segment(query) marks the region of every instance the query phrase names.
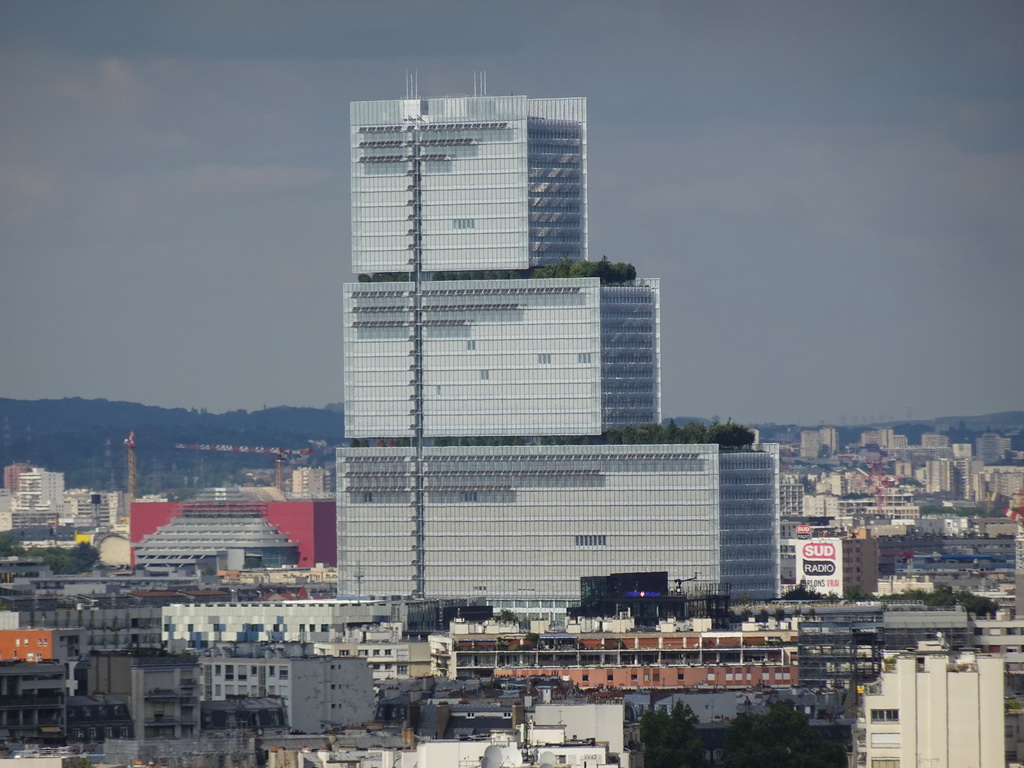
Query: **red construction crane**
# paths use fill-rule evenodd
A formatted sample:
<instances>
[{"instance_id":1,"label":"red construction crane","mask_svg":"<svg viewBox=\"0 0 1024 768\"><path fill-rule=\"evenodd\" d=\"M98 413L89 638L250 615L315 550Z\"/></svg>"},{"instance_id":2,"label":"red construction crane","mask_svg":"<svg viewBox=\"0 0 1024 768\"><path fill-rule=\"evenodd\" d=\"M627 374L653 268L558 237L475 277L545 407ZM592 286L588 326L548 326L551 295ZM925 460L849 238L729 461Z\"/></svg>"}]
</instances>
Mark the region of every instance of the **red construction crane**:
<instances>
[{"instance_id":1,"label":"red construction crane","mask_svg":"<svg viewBox=\"0 0 1024 768\"><path fill-rule=\"evenodd\" d=\"M875 499L876 509L876 513L881 515L886 496L885 490L893 484L896 479L884 472L884 458L881 454L876 458L871 458L866 461L871 470L870 480Z\"/></svg>"},{"instance_id":2,"label":"red construction crane","mask_svg":"<svg viewBox=\"0 0 1024 768\"><path fill-rule=\"evenodd\" d=\"M1016 495L1016 499L1005 510L1005 516L1018 523L1018 528L1024 528L1024 489L1021 489Z\"/></svg>"},{"instance_id":3,"label":"red construction crane","mask_svg":"<svg viewBox=\"0 0 1024 768\"><path fill-rule=\"evenodd\" d=\"M1024 571L1024 487L1016 495L1015 501L1010 503L1005 511L1006 517L1017 522L1015 540L1015 571L1019 577Z\"/></svg>"},{"instance_id":4,"label":"red construction crane","mask_svg":"<svg viewBox=\"0 0 1024 768\"><path fill-rule=\"evenodd\" d=\"M290 449L286 448L216 444L176 444L174 448L188 450L212 451L272 455L275 459L275 486L280 490L284 491L284 464L289 458L310 456L315 452L312 448L298 449Z\"/></svg>"}]
</instances>

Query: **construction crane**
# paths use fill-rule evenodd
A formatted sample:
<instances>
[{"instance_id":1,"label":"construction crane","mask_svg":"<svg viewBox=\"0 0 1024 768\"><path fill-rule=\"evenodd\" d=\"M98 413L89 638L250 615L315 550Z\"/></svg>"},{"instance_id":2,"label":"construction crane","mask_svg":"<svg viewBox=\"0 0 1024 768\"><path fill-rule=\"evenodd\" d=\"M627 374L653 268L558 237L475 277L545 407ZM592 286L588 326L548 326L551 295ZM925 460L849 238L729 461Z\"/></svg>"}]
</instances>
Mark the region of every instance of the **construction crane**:
<instances>
[{"instance_id":1,"label":"construction crane","mask_svg":"<svg viewBox=\"0 0 1024 768\"><path fill-rule=\"evenodd\" d=\"M290 458L311 456L315 451L311 448L299 449L289 449L285 448L218 444L179 444L174 445L176 449L272 455L275 460L275 487L282 491L284 490L284 465Z\"/></svg>"},{"instance_id":2,"label":"construction crane","mask_svg":"<svg viewBox=\"0 0 1024 768\"><path fill-rule=\"evenodd\" d=\"M137 461L134 432L132 431L124 441L127 453L127 500L129 504L136 498L137 488Z\"/></svg>"},{"instance_id":3,"label":"construction crane","mask_svg":"<svg viewBox=\"0 0 1024 768\"><path fill-rule=\"evenodd\" d=\"M876 458L868 459L867 463L871 470L870 481L875 500L876 514L882 515L886 497L886 490L892 483L894 479L884 472L884 457L880 455Z\"/></svg>"},{"instance_id":4,"label":"construction crane","mask_svg":"<svg viewBox=\"0 0 1024 768\"><path fill-rule=\"evenodd\" d=\"M137 495L137 461L134 432L133 430L123 442L126 447L127 459L127 496L124 513L119 518L119 523L123 524L127 524L130 518L131 506Z\"/></svg>"},{"instance_id":5,"label":"construction crane","mask_svg":"<svg viewBox=\"0 0 1024 768\"><path fill-rule=\"evenodd\" d=\"M1017 523L1015 539L1015 571L1018 577L1024 574L1024 487L1016 495L1015 501L1011 502L1005 511L1005 516Z\"/></svg>"}]
</instances>

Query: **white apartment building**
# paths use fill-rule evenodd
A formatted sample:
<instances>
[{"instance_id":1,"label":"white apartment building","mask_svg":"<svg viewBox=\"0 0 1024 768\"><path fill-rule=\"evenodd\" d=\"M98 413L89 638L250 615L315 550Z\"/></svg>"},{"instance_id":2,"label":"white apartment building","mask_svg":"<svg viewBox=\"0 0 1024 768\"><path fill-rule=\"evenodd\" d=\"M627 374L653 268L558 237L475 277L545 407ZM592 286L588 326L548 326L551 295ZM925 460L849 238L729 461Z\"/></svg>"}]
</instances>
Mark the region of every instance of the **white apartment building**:
<instances>
[{"instance_id":1,"label":"white apartment building","mask_svg":"<svg viewBox=\"0 0 1024 768\"><path fill-rule=\"evenodd\" d=\"M906 436L896 434L892 428L877 428L879 429L865 431L861 435L860 442L860 446L876 445L883 451L905 448L908 445Z\"/></svg>"},{"instance_id":2,"label":"white apartment building","mask_svg":"<svg viewBox=\"0 0 1024 768\"><path fill-rule=\"evenodd\" d=\"M1011 448L1011 439L994 433L986 433L975 439L975 453L978 459L987 464L998 462L1004 460Z\"/></svg>"},{"instance_id":3,"label":"white apartment building","mask_svg":"<svg viewBox=\"0 0 1024 768\"><path fill-rule=\"evenodd\" d=\"M821 450L822 446L818 430L803 430L800 434L800 458L815 459L821 456Z\"/></svg>"},{"instance_id":4,"label":"white apartment building","mask_svg":"<svg viewBox=\"0 0 1024 768\"><path fill-rule=\"evenodd\" d=\"M821 494L810 494L803 497L802 508L802 515L810 517L827 517L834 518L840 515L839 504L840 500L838 496Z\"/></svg>"},{"instance_id":5,"label":"white apartment building","mask_svg":"<svg viewBox=\"0 0 1024 768\"><path fill-rule=\"evenodd\" d=\"M974 446L969 443L956 443L951 446L953 458L956 459L969 459L973 458L973 452Z\"/></svg>"},{"instance_id":6,"label":"white apartment building","mask_svg":"<svg viewBox=\"0 0 1024 768\"><path fill-rule=\"evenodd\" d=\"M320 467L298 467L291 473L291 495L299 497L317 497L329 494L333 491L332 473L329 469Z\"/></svg>"},{"instance_id":7,"label":"white apartment building","mask_svg":"<svg viewBox=\"0 0 1024 768\"><path fill-rule=\"evenodd\" d=\"M1014 500L1024 487L1024 466L986 466L970 478L971 499L980 501Z\"/></svg>"},{"instance_id":8,"label":"white apartment building","mask_svg":"<svg viewBox=\"0 0 1024 768\"><path fill-rule=\"evenodd\" d=\"M5 488L0 488L0 532L11 530L13 526L11 513L12 511L13 499L12 492Z\"/></svg>"},{"instance_id":9,"label":"white apartment building","mask_svg":"<svg viewBox=\"0 0 1024 768\"><path fill-rule=\"evenodd\" d=\"M314 652L318 655L341 657L356 657L365 660L371 670L374 682L396 679L405 679L431 676L431 666L430 643L403 639L403 628L401 624L385 623L376 625L348 629L340 640L315 643Z\"/></svg>"},{"instance_id":10,"label":"white apartment building","mask_svg":"<svg viewBox=\"0 0 1024 768\"><path fill-rule=\"evenodd\" d=\"M805 487L798 477L789 474L781 479L779 487L779 500L780 516L784 517L801 515L803 511L803 502L805 494Z\"/></svg>"},{"instance_id":11,"label":"white apartment building","mask_svg":"<svg viewBox=\"0 0 1024 768\"><path fill-rule=\"evenodd\" d=\"M326 642L350 624L371 624L383 621L405 621L405 603L382 600L351 599L347 600L295 600L267 602L191 604L175 604L162 607L162 640L172 652L206 648L216 643Z\"/></svg>"},{"instance_id":12,"label":"white apartment building","mask_svg":"<svg viewBox=\"0 0 1024 768\"><path fill-rule=\"evenodd\" d=\"M823 427L816 430L801 430L801 441L800 454L801 458L817 458L822 455L830 456L838 452L838 430L833 427Z\"/></svg>"},{"instance_id":13,"label":"white apartment building","mask_svg":"<svg viewBox=\"0 0 1024 768\"><path fill-rule=\"evenodd\" d=\"M19 474L18 489L13 495L11 510L11 522L13 528L57 524L65 518L67 506L64 497L64 474L59 472L50 472L38 467L34 467Z\"/></svg>"},{"instance_id":14,"label":"white apartment building","mask_svg":"<svg viewBox=\"0 0 1024 768\"><path fill-rule=\"evenodd\" d=\"M110 528L116 525L122 513L123 501L119 492L96 492L86 489L72 489L65 492L66 510L65 519L80 529L101 528Z\"/></svg>"},{"instance_id":15,"label":"white apartment building","mask_svg":"<svg viewBox=\"0 0 1024 768\"><path fill-rule=\"evenodd\" d=\"M915 768L926 765L932 768L1005 768L1003 683L1004 663L1001 657L964 653L956 658L933 643L931 648L900 654L885 663L881 679L867 687L863 699L862 713L858 719L854 748L858 765L867 768Z\"/></svg>"},{"instance_id":16,"label":"white apartment building","mask_svg":"<svg viewBox=\"0 0 1024 768\"><path fill-rule=\"evenodd\" d=\"M921 447L931 449L948 449L950 445L950 441L947 436L937 433L924 433L921 437Z\"/></svg>"}]
</instances>

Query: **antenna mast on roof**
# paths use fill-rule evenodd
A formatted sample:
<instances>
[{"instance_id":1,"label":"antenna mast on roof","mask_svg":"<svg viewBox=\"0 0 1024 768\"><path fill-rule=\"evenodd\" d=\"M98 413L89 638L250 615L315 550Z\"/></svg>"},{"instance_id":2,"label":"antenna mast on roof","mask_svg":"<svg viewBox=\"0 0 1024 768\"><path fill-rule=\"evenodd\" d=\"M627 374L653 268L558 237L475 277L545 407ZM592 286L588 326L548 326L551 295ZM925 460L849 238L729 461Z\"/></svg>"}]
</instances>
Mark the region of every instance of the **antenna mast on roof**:
<instances>
[{"instance_id":1,"label":"antenna mast on roof","mask_svg":"<svg viewBox=\"0 0 1024 768\"><path fill-rule=\"evenodd\" d=\"M406 69L406 99L419 99L418 84L418 70L414 70L411 72Z\"/></svg>"},{"instance_id":2,"label":"antenna mast on roof","mask_svg":"<svg viewBox=\"0 0 1024 768\"><path fill-rule=\"evenodd\" d=\"M473 96L487 96L486 71L478 72L474 71L473 76Z\"/></svg>"}]
</instances>

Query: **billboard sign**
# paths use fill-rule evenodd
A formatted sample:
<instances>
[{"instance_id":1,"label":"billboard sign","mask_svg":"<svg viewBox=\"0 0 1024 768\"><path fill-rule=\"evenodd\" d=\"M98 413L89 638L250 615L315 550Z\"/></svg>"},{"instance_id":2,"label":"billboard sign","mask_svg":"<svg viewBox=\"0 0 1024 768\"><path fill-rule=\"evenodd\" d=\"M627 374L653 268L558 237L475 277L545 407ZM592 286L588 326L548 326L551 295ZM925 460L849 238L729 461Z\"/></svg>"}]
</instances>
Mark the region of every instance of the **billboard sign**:
<instances>
[{"instance_id":1,"label":"billboard sign","mask_svg":"<svg viewBox=\"0 0 1024 768\"><path fill-rule=\"evenodd\" d=\"M820 593L839 595L843 595L842 570L842 544L840 539L815 538L799 541L797 545L797 581L802 583L809 589Z\"/></svg>"}]
</instances>

